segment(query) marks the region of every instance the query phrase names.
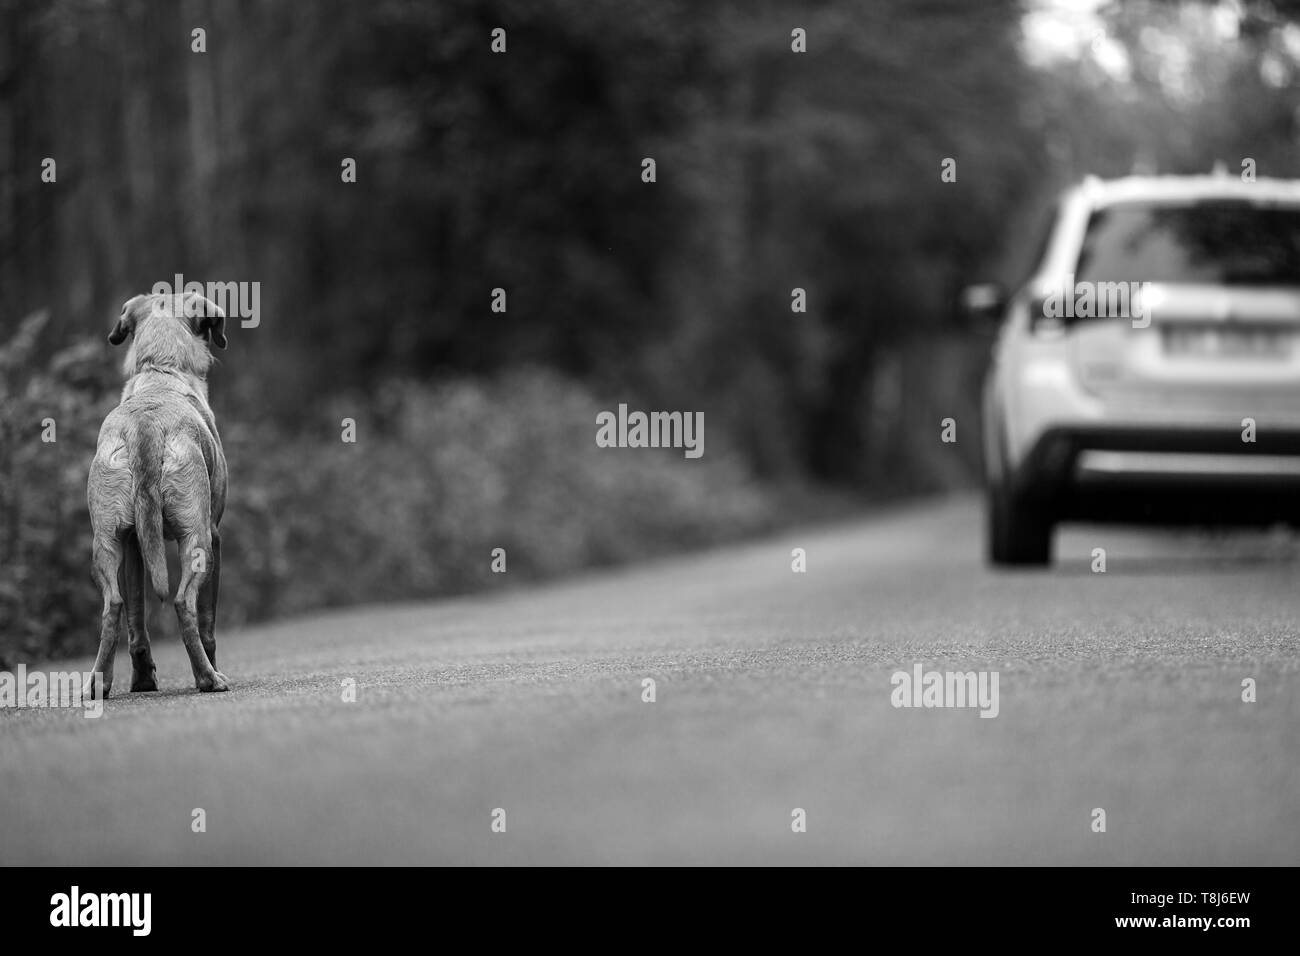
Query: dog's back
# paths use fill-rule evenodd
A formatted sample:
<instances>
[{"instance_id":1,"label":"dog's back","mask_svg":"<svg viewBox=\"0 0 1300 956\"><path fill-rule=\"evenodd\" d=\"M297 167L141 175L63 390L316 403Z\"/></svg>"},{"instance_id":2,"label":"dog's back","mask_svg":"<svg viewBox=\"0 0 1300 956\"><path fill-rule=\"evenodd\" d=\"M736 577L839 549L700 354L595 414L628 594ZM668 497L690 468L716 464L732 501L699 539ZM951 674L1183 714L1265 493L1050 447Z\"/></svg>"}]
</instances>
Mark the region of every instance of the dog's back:
<instances>
[{"instance_id":1,"label":"dog's back","mask_svg":"<svg viewBox=\"0 0 1300 956\"><path fill-rule=\"evenodd\" d=\"M153 589L161 601L169 597L164 540L183 540L195 536L206 539L208 529L219 524L225 505L226 464L208 406L180 383L159 382L145 388L140 385L106 418L101 430L97 452L92 463L89 500L93 531L116 536L135 529Z\"/></svg>"}]
</instances>

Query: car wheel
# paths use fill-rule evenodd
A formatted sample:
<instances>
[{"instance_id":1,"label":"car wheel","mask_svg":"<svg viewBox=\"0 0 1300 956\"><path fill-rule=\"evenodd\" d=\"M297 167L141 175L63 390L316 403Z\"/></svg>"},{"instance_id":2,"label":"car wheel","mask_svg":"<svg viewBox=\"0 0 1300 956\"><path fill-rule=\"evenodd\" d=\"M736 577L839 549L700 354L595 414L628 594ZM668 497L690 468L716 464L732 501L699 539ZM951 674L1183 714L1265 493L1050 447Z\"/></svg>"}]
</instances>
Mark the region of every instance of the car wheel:
<instances>
[{"instance_id":1,"label":"car wheel","mask_svg":"<svg viewBox=\"0 0 1300 956\"><path fill-rule=\"evenodd\" d=\"M1044 506L1014 493L1000 482L989 487L987 503L987 550L990 563L1001 566L1045 566L1051 563L1053 522Z\"/></svg>"}]
</instances>

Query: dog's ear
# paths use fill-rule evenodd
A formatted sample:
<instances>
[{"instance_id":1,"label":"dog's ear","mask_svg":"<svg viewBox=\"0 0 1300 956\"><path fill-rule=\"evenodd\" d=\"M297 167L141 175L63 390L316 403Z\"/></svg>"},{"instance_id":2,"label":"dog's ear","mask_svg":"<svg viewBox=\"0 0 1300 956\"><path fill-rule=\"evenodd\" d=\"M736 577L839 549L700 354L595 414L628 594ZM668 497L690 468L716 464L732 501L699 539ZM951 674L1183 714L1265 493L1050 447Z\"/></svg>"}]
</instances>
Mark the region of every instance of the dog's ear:
<instances>
[{"instance_id":1,"label":"dog's ear","mask_svg":"<svg viewBox=\"0 0 1300 956\"><path fill-rule=\"evenodd\" d=\"M108 341L113 345L120 345L135 329L137 318L137 306L145 296L137 295L124 303L118 320L108 337Z\"/></svg>"},{"instance_id":2,"label":"dog's ear","mask_svg":"<svg viewBox=\"0 0 1300 956\"><path fill-rule=\"evenodd\" d=\"M192 294L187 296L184 305L186 316L190 318L194 332L224 351L227 346L227 340L224 334L225 314L221 308L204 296Z\"/></svg>"}]
</instances>

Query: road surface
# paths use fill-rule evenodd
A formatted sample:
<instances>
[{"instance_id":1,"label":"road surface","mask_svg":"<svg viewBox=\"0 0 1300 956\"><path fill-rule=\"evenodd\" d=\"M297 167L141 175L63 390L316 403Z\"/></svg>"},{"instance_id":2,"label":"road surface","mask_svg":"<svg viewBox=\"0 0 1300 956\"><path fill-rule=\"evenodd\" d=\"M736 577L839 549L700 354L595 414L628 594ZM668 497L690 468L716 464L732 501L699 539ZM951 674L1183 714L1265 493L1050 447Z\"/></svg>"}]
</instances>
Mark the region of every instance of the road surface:
<instances>
[{"instance_id":1,"label":"road surface","mask_svg":"<svg viewBox=\"0 0 1300 956\"><path fill-rule=\"evenodd\" d=\"M443 602L354 609L219 634L220 667L234 683L228 695L198 695L174 631L155 642L161 692L129 695L128 655L119 653L115 695L99 721L54 709L0 712L0 861L7 863L329 864L792 863L881 864L1294 864L1300 861L1300 560L1293 542L1273 536L1149 535L1121 529L1069 529L1058 537L1058 566L1047 572L992 573L979 562L979 507L965 497L921 503L880 516L553 585ZM998 671L1000 702L996 719L969 709L904 709L891 706L891 673L924 669ZM791 549L806 549L807 573L791 572ZM1107 572L1092 573L1092 548L1106 548ZM1258 701L1242 703L1242 680L1256 679ZM1093 832L1094 807L1106 810L1106 832ZM643 679L655 680L655 702L643 702ZM195 809L204 810L207 832L192 832ZM343 702L345 680L356 680L356 702ZM807 832L793 832L794 810L804 810ZM492 831L496 809L504 810L505 833ZM91 656L58 667L89 668Z\"/></svg>"}]
</instances>

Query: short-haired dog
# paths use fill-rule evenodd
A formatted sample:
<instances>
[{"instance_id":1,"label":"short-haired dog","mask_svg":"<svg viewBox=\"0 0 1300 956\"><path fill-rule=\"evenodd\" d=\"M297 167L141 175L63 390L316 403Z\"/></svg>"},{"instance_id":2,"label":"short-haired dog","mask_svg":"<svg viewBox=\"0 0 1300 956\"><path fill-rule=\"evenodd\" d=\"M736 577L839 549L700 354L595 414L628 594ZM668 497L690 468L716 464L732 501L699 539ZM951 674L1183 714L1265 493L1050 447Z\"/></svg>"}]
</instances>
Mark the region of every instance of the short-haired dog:
<instances>
[{"instance_id":1,"label":"short-haired dog","mask_svg":"<svg viewBox=\"0 0 1300 956\"><path fill-rule=\"evenodd\" d=\"M224 311L203 296L189 293L181 295L137 295L126 302L108 340L115 346L131 339L124 365L126 380L119 405L103 421L89 474L87 496L93 532L92 575L102 594L101 633L94 671L102 676L103 697L110 695L117 644L125 617L132 663L132 692L157 690L155 668L145 627L145 587L165 602L169 591L164 539L178 541L181 573L174 603L181 634L199 691L228 691L228 679L216 669L215 623L221 560L221 541L218 528L226 504L228 468L207 394L206 376L214 360L208 345L226 348Z\"/></svg>"}]
</instances>

